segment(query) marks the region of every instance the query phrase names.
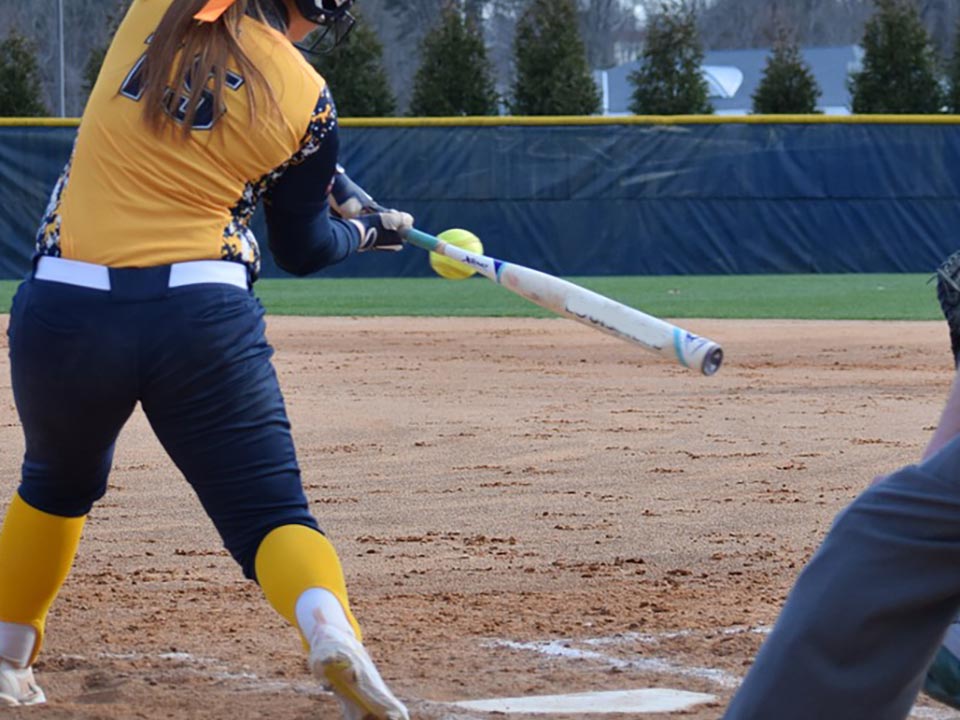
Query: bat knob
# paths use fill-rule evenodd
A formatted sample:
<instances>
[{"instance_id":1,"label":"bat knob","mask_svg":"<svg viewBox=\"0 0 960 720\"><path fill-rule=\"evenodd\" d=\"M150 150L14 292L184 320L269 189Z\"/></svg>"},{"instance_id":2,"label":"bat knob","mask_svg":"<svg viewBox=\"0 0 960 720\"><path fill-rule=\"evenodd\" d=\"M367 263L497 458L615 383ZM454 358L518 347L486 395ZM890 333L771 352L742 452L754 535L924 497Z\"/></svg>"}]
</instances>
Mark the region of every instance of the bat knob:
<instances>
[{"instance_id":1,"label":"bat knob","mask_svg":"<svg viewBox=\"0 0 960 720\"><path fill-rule=\"evenodd\" d=\"M705 354L701 368L703 374L708 376L714 374L721 367L723 360L723 349L717 344Z\"/></svg>"}]
</instances>

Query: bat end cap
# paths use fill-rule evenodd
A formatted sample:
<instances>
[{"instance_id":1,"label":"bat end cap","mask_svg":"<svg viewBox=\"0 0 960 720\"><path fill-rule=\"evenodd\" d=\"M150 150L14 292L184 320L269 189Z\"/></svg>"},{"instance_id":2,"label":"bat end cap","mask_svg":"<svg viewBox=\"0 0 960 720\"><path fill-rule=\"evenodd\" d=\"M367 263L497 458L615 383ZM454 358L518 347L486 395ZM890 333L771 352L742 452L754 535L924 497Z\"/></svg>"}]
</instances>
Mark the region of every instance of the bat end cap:
<instances>
[{"instance_id":1,"label":"bat end cap","mask_svg":"<svg viewBox=\"0 0 960 720\"><path fill-rule=\"evenodd\" d=\"M722 348L720 346L716 346L708 351L704 357L701 368L703 374L707 376L715 374L720 368L722 364L724 355Z\"/></svg>"}]
</instances>

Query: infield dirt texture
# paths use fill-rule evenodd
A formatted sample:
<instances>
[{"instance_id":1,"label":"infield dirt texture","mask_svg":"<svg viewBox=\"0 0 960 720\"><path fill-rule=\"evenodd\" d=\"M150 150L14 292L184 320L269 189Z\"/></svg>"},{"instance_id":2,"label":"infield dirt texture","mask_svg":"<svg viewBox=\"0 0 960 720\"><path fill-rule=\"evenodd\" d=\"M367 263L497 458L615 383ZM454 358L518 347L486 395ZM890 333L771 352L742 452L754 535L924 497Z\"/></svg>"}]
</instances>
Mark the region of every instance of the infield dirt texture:
<instances>
[{"instance_id":1,"label":"infield dirt texture","mask_svg":"<svg viewBox=\"0 0 960 720\"><path fill-rule=\"evenodd\" d=\"M533 319L270 318L269 327L312 509L341 552L357 613L382 672L418 719L495 717L444 705L456 700L665 686L714 694L720 701L681 714L691 720L716 719L774 619L792 582L837 513L876 475L917 460L938 418L952 375L946 328L941 322L682 321L681 325L724 344L726 366L710 379L569 321ZM336 718L335 702L308 677L299 642L225 554L203 511L137 411L121 437L108 494L91 516L75 569L49 619L48 641L37 672L51 705L9 713L10 717L109 719L148 718ZM5 348L0 355L0 435L3 508L16 487L22 449ZM954 717L931 704L916 717Z\"/></svg>"}]
</instances>

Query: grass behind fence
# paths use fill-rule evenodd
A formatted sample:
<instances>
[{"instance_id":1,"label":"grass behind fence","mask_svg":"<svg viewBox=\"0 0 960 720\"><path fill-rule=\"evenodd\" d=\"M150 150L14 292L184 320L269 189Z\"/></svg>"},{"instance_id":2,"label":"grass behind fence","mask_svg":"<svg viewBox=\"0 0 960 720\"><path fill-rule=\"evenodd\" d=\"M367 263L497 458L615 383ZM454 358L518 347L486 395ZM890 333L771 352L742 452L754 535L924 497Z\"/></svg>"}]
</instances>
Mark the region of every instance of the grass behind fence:
<instances>
[{"instance_id":1,"label":"grass behind fence","mask_svg":"<svg viewBox=\"0 0 960 720\"><path fill-rule=\"evenodd\" d=\"M751 318L931 320L940 318L933 283L928 284L929 275L907 274L865 274L857 275L800 275L620 277L568 278L574 282L649 313L666 318ZM482 278L477 277L462 281L449 281L438 278L417 278L260 280L255 287L269 313L279 315L420 316L501 316L546 317L553 315ZM17 282L0 280L0 312L7 312Z\"/></svg>"}]
</instances>

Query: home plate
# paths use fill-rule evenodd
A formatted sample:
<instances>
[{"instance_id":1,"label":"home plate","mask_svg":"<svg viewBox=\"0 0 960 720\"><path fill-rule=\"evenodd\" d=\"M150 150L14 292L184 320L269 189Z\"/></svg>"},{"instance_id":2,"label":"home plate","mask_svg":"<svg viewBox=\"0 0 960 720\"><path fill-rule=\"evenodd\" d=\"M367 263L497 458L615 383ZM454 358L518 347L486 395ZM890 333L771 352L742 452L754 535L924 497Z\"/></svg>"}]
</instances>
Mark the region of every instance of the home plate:
<instances>
[{"instance_id":1,"label":"home plate","mask_svg":"<svg viewBox=\"0 0 960 720\"><path fill-rule=\"evenodd\" d=\"M539 714L562 713L574 714L579 713L602 714L611 713L665 713L684 710L696 705L714 701L717 697L707 694L669 689L650 688L646 689L623 691L594 692L560 695L535 696L512 698L499 698L451 703L458 708L484 712Z\"/></svg>"}]
</instances>

